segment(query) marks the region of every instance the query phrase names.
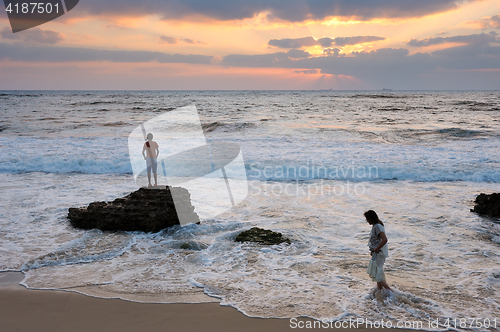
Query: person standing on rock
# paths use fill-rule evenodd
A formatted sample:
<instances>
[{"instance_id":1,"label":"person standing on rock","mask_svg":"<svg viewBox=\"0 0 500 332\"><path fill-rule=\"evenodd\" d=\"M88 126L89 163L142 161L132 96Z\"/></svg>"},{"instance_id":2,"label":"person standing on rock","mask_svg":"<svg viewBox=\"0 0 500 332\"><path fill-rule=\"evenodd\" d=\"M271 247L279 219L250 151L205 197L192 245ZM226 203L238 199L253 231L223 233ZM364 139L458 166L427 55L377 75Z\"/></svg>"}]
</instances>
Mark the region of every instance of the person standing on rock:
<instances>
[{"instance_id":1,"label":"person standing on rock","mask_svg":"<svg viewBox=\"0 0 500 332\"><path fill-rule=\"evenodd\" d=\"M147 167L148 187L152 187L151 180L151 170L153 173L155 182L154 186L157 186L157 158L159 154L159 146L157 142L153 141L153 134L148 132L147 136L147 140L143 147L142 154L146 161Z\"/></svg>"}]
</instances>

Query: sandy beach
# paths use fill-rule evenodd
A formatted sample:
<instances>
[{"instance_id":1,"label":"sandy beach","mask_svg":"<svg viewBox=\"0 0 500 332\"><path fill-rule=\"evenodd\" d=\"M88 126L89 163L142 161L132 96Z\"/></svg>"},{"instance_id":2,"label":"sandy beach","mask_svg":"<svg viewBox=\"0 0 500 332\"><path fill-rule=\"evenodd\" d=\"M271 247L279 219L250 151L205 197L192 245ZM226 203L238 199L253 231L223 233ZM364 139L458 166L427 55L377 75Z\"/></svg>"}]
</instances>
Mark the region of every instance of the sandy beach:
<instances>
[{"instance_id":1,"label":"sandy beach","mask_svg":"<svg viewBox=\"0 0 500 332\"><path fill-rule=\"evenodd\" d=\"M30 290L18 284L24 279L22 273L14 272L2 272L0 276L0 331L5 332L55 332L80 331L107 332L118 331L122 332L133 331L152 332L163 331L256 331L263 332L267 331L326 330L337 330L335 328L299 328L297 323L293 329L289 319L273 319L251 318L244 315L233 308L221 306L217 303L186 304L182 303L168 304L139 303L115 299L108 299L96 298L72 292L48 290ZM303 321L303 327L309 322L314 323L311 319L299 318L296 322ZM345 331L369 331L370 329L360 328L358 329L341 329ZM375 329L379 332L392 329ZM410 331L399 328L398 331Z\"/></svg>"}]
</instances>

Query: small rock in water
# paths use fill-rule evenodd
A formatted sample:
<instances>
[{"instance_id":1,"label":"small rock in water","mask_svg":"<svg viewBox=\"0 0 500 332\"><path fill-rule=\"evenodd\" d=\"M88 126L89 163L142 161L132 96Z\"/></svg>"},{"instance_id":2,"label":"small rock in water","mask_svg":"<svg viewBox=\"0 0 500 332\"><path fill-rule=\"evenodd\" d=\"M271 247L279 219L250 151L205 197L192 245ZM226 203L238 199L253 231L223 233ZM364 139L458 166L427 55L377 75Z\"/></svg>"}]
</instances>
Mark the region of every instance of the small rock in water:
<instances>
[{"instance_id":1,"label":"small rock in water","mask_svg":"<svg viewBox=\"0 0 500 332\"><path fill-rule=\"evenodd\" d=\"M279 244L283 242L290 244L292 242L288 239L283 237L281 233L256 227L250 229L242 232L235 238L235 241L242 242L254 242L266 245L272 245Z\"/></svg>"},{"instance_id":2,"label":"small rock in water","mask_svg":"<svg viewBox=\"0 0 500 332\"><path fill-rule=\"evenodd\" d=\"M178 216L181 215L194 223L199 223L199 218L191 204L189 192L185 189L176 187L170 188L166 186L161 189L150 189L142 188L122 198L118 198L111 202L96 202L90 203L88 207L74 208L69 208L68 219L73 227L84 229L91 229L96 228L105 231L132 231L157 232L168 227L180 224ZM175 195L183 201L174 205L171 191L175 191ZM176 208L182 210L177 212Z\"/></svg>"},{"instance_id":3,"label":"small rock in water","mask_svg":"<svg viewBox=\"0 0 500 332\"><path fill-rule=\"evenodd\" d=\"M496 218L500 218L500 193L486 194L482 193L476 197L475 201L475 205L471 212L475 212L481 215L485 215L489 217Z\"/></svg>"},{"instance_id":4,"label":"small rock in water","mask_svg":"<svg viewBox=\"0 0 500 332\"><path fill-rule=\"evenodd\" d=\"M173 246L176 247L178 246L179 250L180 249L188 250L199 251L206 249L208 246L205 244L200 242L192 241L184 241L186 242L179 243Z\"/></svg>"}]
</instances>

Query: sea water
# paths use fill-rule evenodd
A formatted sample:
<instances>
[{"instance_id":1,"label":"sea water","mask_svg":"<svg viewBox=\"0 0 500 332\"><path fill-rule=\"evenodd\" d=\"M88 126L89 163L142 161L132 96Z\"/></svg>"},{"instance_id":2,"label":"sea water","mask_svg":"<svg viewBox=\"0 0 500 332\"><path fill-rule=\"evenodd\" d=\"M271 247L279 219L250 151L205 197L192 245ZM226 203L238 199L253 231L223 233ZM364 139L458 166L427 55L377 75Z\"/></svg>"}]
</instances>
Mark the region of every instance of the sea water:
<instances>
[{"instance_id":1,"label":"sea water","mask_svg":"<svg viewBox=\"0 0 500 332\"><path fill-rule=\"evenodd\" d=\"M217 301L234 307L249 316L290 318L302 315L324 320L364 319L373 321L414 322L438 321L442 329L447 319L476 318L500 321L500 222L470 213L476 194L500 192L500 91L447 92L227 91L174 92L66 91L4 91L0 93L0 271L22 271L25 276L23 284L30 288L70 290L101 297L113 297L146 302L198 302ZM72 228L66 218L69 207L85 206L94 201L110 201L136 190L128 155L127 139L130 132L144 121L183 106L196 104L207 141L238 143L243 154L248 180L248 197L235 208L198 225L172 227L158 233L85 231ZM373 208L385 224L390 253L385 265L387 280L395 292L390 297L378 293L365 271L370 258L367 244L370 228L362 214ZM233 242L238 233L255 225L283 233L292 243L270 246ZM180 249L184 242L192 243L192 249ZM160 146L160 154L170 147Z\"/></svg>"}]
</instances>

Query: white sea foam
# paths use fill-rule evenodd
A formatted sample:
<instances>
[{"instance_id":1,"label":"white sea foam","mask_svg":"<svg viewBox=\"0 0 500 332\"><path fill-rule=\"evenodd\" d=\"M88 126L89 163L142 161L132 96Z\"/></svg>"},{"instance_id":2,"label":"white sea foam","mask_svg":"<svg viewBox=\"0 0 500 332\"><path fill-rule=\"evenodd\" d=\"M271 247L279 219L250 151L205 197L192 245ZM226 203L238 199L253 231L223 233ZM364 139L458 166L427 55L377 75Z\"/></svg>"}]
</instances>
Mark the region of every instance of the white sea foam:
<instances>
[{"instance_id":1,"label":"white sea foam","mask_svg":"<svg viewBox=\"0 0 500 332\"><path fill-rule=\"evenodd\" d=\"M305 150L297 149L295 160L289 160L290 148L286 143L281 147L262 140L259 147L254 141L250 143L239 139L246 162L248 179L264 181L300 181L321 179L360 182L386 180L402 180L432 182L447 181L500 182L500 158L496 152L500 150L500 140L490 141L444 143L438 147L416 146L397 146L373 143L344 143L341 147L325 148L307 143ZM15 143L8 137L0 137L0 173L20 173L33 172L56 173L111 174L113 173L126 174L132 173L125 140L104 138L98 139L60 139L24 137L16 138ZM255 152L280 150L273 161L259 161Z\"/></svg>"},{"instance_id":2,"label":"white sea foam","mask_svg":"<svg viewBox=\"0 0 500 332\"><path fill-rule=\"evenodd\" d=\"M33 172L56 173L71 173L102 174L117 173L128 174L132 172L127 150L123 145L123 139L102 138L98 139L90 138L43 138L21 137L14 139L10 137L0 137L0 173L20 173Z\"/></svg>"},{"instance_id":3,"label":"white sea foam","mask_svg":"<svg viewBox=\"0 0 500 332\"><path fill-rule=\"evenodd\" d=\"M87 232L81 237L67 243L53 251L25 262L21 267L22 271L41 268L47 266L54 266L87 263L104 260L110 260L127 252L136 244L133 237L127 234L113 233L109 235L97 230L92 230Z\"/></svg>"},{"instance_id":4,"label":"white sea foam","mask_svg":"<svg viewBox=\"0 0 500 332\"><path fill-rule=\"evenodd\" d=\"M453 93L394 93L389 97L374 93L286 92L88 93L38 93L34 97L8 92L0 107L6 116L0 125L0 270L24 270L28 287L73 290L92 295L150 302L208 301L203 292L253 317L295 317L300 315L335 320L359 317L370 319L413 320L455 317L493 317L499 312L500 228L496 220L479 217L469 211L478 192L500 192L500 145L499 134L500 122L495 117L499 95L487 92ZM202 122L217 125L205 126L208 141L230 141L240 145L250 181L248 198L231 211L198 225L175 227L152 235L136 232L114 233L74 230L65 219L68 208L121 197L136 189L128 160L126 141L129 130L156 114L194 102L200 106ZM394 297L378 297L366 273L369 225L363 220L363 211L374 208L386 225L390 254L385 266L388 283L395 289ZM233 242L239 232L255 225L283 233L293 243L270 246ZM365 170L365 176L358 176L359 167ZM356 184L358 191L348 192Z\"/></svg>"}]
</instances>

